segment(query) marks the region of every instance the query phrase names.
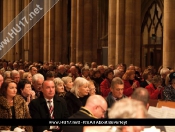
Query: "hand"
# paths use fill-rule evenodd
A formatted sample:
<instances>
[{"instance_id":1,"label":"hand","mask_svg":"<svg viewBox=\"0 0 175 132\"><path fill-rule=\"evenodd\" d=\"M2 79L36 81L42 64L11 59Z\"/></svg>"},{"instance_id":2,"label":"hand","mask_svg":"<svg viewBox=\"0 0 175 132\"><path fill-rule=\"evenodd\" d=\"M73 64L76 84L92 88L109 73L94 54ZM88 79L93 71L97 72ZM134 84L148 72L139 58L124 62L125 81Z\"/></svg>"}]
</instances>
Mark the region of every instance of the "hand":
<instances>
[{"instance_id":1,"label":"hand","mask_svg":"<svg viewBox=\"0 0 175 132\"><path fill-rule=\"evenodd\" d=\"M30 93L32 99L35 99L35 93L32 89Z\"/></svg>"},{"instance_id":2,"label":"hand","mask_svg":"<svg viewBox=\"0 0 175 132\"><path fill-rule=\"evenodd\" d=\"M133 89L137 88L137 83L135 81L132 86Z\"/></svg>"}]
</instances>

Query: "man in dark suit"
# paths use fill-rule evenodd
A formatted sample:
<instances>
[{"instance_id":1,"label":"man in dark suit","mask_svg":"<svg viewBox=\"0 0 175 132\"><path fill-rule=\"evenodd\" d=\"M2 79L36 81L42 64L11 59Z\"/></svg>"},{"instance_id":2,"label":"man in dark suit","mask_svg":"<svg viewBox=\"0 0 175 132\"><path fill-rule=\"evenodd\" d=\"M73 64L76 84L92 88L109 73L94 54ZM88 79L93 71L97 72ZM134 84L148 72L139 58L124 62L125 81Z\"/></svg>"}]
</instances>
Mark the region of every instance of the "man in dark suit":
<instances>
[{"instance_id":1,"label":"man in dark suit","mask_svg":"<svg viewBox=\"0 0 175 132\"><path fill-rule=\"evenodd\" d=\"M68 112L66 102L61 98L57 96L55 96L55 87L54 82L50 80L45 80L47 81L44 81L41 89L42 93L38 98L31 101L29 105L29 108L32 119L64 119L68 118ZM57 126L33 126L33 132L41 132L45 131L60 132L61 130L61 128Z\"/></svg>"},{"instance_id":2,"label":"man in dark suit","mask_svg":"<svg viewBox=\"0 0 175 132\"><path fill-rule=\"evenodd\" d=\"M102 96L98 95L93 95L88 98L86 103L84 107L81 107L79 111L74 114L70 117L68 118L71 119L97 119L104 118L106 110L107 110L107 105L106 101ZM83 130L83 126L64 126L63 128L63 132L82 132Z\"/></svg>"}]
</instances>

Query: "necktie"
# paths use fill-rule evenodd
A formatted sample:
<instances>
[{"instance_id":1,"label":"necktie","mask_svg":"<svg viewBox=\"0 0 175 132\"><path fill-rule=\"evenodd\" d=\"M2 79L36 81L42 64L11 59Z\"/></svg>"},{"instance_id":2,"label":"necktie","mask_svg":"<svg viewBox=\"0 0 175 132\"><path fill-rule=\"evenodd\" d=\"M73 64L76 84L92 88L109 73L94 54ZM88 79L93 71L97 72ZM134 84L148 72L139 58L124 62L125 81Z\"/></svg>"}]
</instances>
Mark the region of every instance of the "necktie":
<instances>
[{"instance_id":1,"label":"necktie","mask_svg":"<svg viewBox=\"0 0 175 132\"><path fill-rule=\"evenodd\" d=\"M54 109L52 105L52 101L50 99L48 102L47 100L49 107L49 111L51 119L54 119L53 113Z\"/></svg>"}]
</instances>

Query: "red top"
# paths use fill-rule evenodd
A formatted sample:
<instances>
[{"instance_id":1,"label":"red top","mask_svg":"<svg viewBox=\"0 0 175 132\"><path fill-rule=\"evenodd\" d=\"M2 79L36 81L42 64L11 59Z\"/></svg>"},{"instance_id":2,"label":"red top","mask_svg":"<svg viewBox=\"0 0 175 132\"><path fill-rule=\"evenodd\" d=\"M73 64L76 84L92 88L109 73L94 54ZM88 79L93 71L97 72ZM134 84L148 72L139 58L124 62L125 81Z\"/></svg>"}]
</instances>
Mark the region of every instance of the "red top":
<instances>
[{"instance_id":1,"label":"red top","mask_svg":"<svg viewBox=\"0 0 175 132\"><path fill-rule=\"evenodd\" d=\"M110 91L111 81L109 79L105 79L101 82L100 86L100 90L103 97L107 97L107 95L108 95Z\"/></svg>"},{"instance_id":2,"label":"red top","mask_svg":"<svg viewBox=\"0 0 175 132\"><path fill-rule=\"evenodd\" d=\"M124 95L129 96L127 97L131 96L131 95L133 92L132 86L129 81L130 80L123 80L124 82L124 92L123 90ZM133 83L136 82L138 88L140 86L139 82L136 80L134 80Z\"/></svg>"}]
</instances>

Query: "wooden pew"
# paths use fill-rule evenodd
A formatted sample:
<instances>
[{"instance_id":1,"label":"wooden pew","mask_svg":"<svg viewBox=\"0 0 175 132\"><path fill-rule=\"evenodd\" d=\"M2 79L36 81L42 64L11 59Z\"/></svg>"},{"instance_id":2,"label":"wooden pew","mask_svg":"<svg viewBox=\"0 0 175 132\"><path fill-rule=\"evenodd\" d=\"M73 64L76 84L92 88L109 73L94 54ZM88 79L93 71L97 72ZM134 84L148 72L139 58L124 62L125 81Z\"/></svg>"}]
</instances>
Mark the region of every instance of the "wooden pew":
<instances>
[{"instance_id":1,"label":"wooden pew","mask_svg":"<svg viewBox=\"0 0 175 132\"><path fill-rule=\"evenodd\" d=\"M175 102L169 101L164 101L158 100L157 107L159 108L163 106L170 107L171 108L175 108Z\"/></svg>"}]
</instances>

